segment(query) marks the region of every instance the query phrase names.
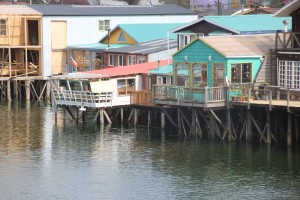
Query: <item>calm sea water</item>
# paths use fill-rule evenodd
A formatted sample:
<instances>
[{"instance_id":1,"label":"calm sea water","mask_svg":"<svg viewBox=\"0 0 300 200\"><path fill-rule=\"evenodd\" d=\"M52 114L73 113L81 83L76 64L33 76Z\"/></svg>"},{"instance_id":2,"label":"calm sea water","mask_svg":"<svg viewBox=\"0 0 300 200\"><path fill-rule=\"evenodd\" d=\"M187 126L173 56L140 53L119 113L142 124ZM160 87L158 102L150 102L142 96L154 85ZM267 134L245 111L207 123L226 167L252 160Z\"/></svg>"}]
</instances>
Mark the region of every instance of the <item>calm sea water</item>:
<instances>
[{"instance_id":1,"label":"calm sea water","mask_svg":"<svg viewBox=\"0 0 300 200\"><path fill-rule=\"evenodd\" d=\"M0 103L0 199L8 200L25 199L105 199L109 200L136 199L242 199L300 199L300 162L299 151L291 150L278 146L255 145L238 142L229 143L220 141L203 141L179 138L170 132L160 132L160 130L150 130L143 128L125 128L107 127L101 128L93 122L77 124L69 120L64 120L62 110L58 114L58 120L56 124L49 105L42 103Z\"/></svg>"}]
</instances>

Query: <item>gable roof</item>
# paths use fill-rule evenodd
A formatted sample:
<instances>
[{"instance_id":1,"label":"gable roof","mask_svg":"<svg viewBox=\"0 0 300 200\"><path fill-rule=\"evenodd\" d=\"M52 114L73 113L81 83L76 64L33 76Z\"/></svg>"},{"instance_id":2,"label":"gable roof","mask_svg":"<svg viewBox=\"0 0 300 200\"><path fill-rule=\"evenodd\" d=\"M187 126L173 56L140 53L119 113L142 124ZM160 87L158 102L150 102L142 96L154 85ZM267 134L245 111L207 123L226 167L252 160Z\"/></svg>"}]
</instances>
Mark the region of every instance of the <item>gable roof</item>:
<instances>
[{"instance_id":1,"label":"gable roof","mask_svg":"<svg viewBox=\"0 0 300 200\"><path fill-rule=\"evenodd\" d=\"M195 13L185 8L175 5L160 5L138 6L95 6L73 5L49 5L33 4L27 5L27 6L40 12L45 16L122 16L151 15L196 15Z\"/></svg>"},{"instance_id":2,"label":"gable roof","mask_svg":"<svg viewBox=\"0 0 300 200\"><path fill-rule=\"evenodd\" d=\"M126 33L138 43L147 42L153 40L162 39L166 39L167 37L167 33L169 32L169 39L177 39L177 35L173 33L170 32L173 29L183 25L185 23L154 23L152 24L120 24L114 28L111 32L111 33L117 30L118 29L120 29ZM103 42L105 38L109 37L106 35L105 37L100 40L100 42Z\"/></svg>"},{"instance_id":3,"label":"gable roof","mask_svg":"<svg viewBox=\"0 0 300 200\"><path fill-rule=\"evenodd\" d=\"M187 48L194 43L200 41L204 43L222 55L227 58L251 57L262 57L266 55L269 49L275 49L275 34L257 34L255 35L243 35L221 36L217 36L203 37L199 38L182 49L174 54L175 55Z\"/></svg>"},{"instance_id":4,"label":"gable roof","mask_svg":"<svg viewBox=\"0 0 300 200\"><path fill-rule=\"evenodd\" d=\"M156 52L167 50L167 49L177 48L177 41L175 40L169 40L169 44L167 39L160 39L162 40L157 40L141 43L133 45L130 45L118 48L104 50L103 52L125 53L132 54L136 54L147 55Z\"/></svg>"},{"instance_id":5,"label":"gable roof","mask_svg":"<svg viewBox=\"0 0 300 200\"><path fill-rule=\"evenodd\" d=\"M273 15L277 17L290 16L291 13L300 8L300 0L295 0L291 2L283 7L278 11Z\"/></svg>"},{"instance_id":6,"label":"gable roof","mask_svg":"<svg viewBox=\"0 0 300 200\"><path fill-rule=\"evenodd\" d=\"M202 22L203 21L210 23L228 30L234 32L238 34L249 33L272 33L278 31L283 31L284 27L282 21L285 20L289 20L290 22L291 18L289 17L285 17L277 18L270 14L262 14L258 15L245 15L223 16L206 16L202 18L178 28L172 31L174 32L178 32L191 26ZM289 29L291 29L291 25L289 25Z\"/></svg>"}]
</instances>

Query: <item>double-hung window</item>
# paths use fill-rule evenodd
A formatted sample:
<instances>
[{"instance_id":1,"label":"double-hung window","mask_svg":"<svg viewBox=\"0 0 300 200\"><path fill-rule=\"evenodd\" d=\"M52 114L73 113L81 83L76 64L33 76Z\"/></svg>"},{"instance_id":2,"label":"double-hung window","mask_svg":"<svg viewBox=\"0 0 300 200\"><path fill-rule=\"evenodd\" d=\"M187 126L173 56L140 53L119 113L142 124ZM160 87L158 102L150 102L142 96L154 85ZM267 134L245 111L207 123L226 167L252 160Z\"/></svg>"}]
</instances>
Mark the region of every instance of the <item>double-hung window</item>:
<instances>
[{"instance_id":1,"label":"double-hung window","mask_svg":"<svg viewBox=\"0 0 300 200\"><path fill-rule=\"evenodd\" d=\"M109 54L109 66L116 66L116 58L117 58L116 54Z\"/></svg>"},{"instance_id":2,"label":"double-hung window","mask_svg":"<svg viewBox=\"0 0 300 200\"><path fill-rule=\"evenodd\" d=\"M146 56L142 55L139 55L138 58L138 62L139 64L144 63L146 63Z\"/></svg>"},{"instance_id":3,"label":"double-hung window","mask_svg":"<svg viewBox=\"0 0 300 200\"><path fill-rule=\"evenodd\" d=\"M129 55L128 57L129 61L129 65L133 65L136 64L136 55Z\"/></svg>"},{"instance_id":4,"label":"double-hung window","mask_svg":"<svg viewBox=\"0 0 300 200\"><path fill-rule=\"evenodd\" d=\"M126 66L126 55L124 54L119 54L118 57L118 66Z\"/></svg>"}]
</instances>

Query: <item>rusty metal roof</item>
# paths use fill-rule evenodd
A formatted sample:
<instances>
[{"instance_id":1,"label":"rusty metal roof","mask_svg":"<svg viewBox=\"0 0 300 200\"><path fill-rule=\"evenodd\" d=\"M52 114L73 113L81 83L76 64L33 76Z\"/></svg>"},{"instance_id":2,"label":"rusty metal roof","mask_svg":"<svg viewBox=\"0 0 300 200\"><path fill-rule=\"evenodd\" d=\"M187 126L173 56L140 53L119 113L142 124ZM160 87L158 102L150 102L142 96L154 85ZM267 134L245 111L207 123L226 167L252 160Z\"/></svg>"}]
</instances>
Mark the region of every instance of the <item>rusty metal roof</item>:
<instances>
[{"instance_id":1,"label":"rusty metal roof","mask_svg":"<svg viewBox=\"0 0 300 200\"><path fill-rule=\"evenodd\" d=\"M41 13L36 10L29 7L25 5L1 5L0 3L0 15L42 15L42 13Z\"/></svg>"}]
</instances>

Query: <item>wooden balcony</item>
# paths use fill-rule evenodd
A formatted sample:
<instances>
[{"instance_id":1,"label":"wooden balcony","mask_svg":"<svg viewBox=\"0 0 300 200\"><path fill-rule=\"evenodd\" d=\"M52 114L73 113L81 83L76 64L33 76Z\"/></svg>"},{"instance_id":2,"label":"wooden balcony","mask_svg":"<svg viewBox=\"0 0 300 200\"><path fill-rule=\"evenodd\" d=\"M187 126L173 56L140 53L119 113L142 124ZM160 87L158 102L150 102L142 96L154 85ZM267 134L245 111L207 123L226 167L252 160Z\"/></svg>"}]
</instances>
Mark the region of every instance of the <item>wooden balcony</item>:
<instances>
[{"instance_id":1,"label":"wooden balcony","mask_svg":"<svg viewBox=\"0 0 300 200\"><path fill-rule=\"evenodd\" d=\"M113 96L112 92L106 92L96 93L81 91L75 91L56 89L51 89L52 97L56 106L61 105L82 107L80 106L87 107L96 108L107 107L111 107L112 105L112 96Z\"/></svg>"},{"instance_id":2,"label":"wooden balcony","mask_svg":"<svg viewBox=\"0 0 300 200\"><path fill-rule=\"evenodd\" d=\"M276 33L276 42L275 46L276 50L281 50L296 49L300 49L300 33L292 32L283 32L279 33Z\"/></svg>"},{"instance_id":3,"label":"wooden balcony","mask_svg":"<svg viewBox=\"0 0 300 200\"><path fill-rule=\"evenodd\" d=\"M180 86L172 86L154 85L152 89L153 95L153 102L156 104L179 105L182 106L209 107L223 107L226 105L227 95L227 87L213 87L191 88L187 88Z\"/></svg>"},{"instance_id":4,"label":"wooden balcony","mask_svg":"<svg viewBox=\"0 0 300 200\"><path fill-rule=\"evenodd\" d=\"M154 105L152 99L152 95L151 90L141 90L139 91L131 91L130 94L130 103L133 105L137 105L152 106Z\"/></svg>"}]
</instances>

